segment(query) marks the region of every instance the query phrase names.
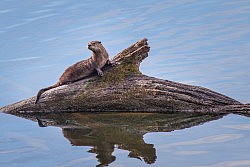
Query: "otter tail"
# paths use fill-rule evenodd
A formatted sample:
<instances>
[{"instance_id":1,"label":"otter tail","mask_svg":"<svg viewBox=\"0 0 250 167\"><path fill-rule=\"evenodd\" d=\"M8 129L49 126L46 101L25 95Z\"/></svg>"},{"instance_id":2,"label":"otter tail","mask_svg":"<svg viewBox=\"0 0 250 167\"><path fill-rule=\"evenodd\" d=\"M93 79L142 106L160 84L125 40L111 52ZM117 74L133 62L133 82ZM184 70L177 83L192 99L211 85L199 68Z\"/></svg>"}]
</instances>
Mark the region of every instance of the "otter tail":
<instances>
[{"instance_id":1,"label":"otter tail","mask_svg":"<svg viewBox=\"0 0 250 167\"><path fill-rule=\"evenodd\" d=\"M37 104L37 102L38 102L41 95L46 91L59 86L62 84L59 82L57 82L57 83L53 85L46 88L41 89L38 93L36 99L35 104Z\"/></svg>"}]
</instances>

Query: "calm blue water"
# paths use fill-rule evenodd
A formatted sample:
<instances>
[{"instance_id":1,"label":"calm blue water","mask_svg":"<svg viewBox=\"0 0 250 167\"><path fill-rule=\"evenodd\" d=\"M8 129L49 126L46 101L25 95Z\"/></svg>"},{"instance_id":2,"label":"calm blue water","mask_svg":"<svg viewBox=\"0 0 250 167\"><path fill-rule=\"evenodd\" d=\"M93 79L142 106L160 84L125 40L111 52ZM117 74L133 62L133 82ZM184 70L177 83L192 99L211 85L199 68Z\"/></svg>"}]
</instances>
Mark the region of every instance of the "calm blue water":
<instances>
[{"instance_id":1,"label":"calm blue water","mask_svg":"<svg viewBox=\"0 0 250 167\"><path fill-rule=\"evenodd\" d=\"M156 77L190 84L203 86L222 93L244 103L250 102L250 9L250 1L246 0L200 0L156 1L151 0L137 1L84 1L76 0L72 1L28 0L21 1L15 0L1 0L0 7L0 107L35 95L39 89L55 83L66 68L77 61L88 58L92 53L86 48L87 41L100 40L108 50L111 58L124 48L144 37L148 38L151 49L149 56L141 65L141 70L144 74ZM157 161L151 166L207 166L211 167L220 166L250 166L249 148L250 122L249 118L234 115L230 115L222 119L200 126L174 132L148 133L143 136L146 143L152 143L157 151ZM88 153L89 147L72 147L68 140L64 138L59 128L52 127L44 128L38 128L36 123L12 116L0 114L0 166L84 166L94 166L98 164L94 154ZM128 152L115 148L114 154L117 160L109 166L143 166L148 164L138 159L127 158Z\"/></svg>"},{"instance_id":2,"label":"calm blue water","mask_svg":"<svg viewBox=\"0 0 250 167\"><path fill-rule=\"evenodd\" d=\"M110 166L114 167L127 166L135 167L142 166L153 166L157 167L162 166L180 167L184 166L189 167L245 167L250 166L250 122L249 118L235 115L228 115L221 119L209 122L202 125L180 130L169 132L165 132L164 128L170 125L161 123L162 120L155 123L152 132L143 133L150 126L146 123L147 128L141 128L127 124L119 123L113 128L106 124L104 129L95 124L91 126L91 130L77 129L70 130L53 127L48 127L44 128L38 127L37 123L13 116L0 113L0 118L1 124L0 129L1 133L0 138L0 161L2 167L15 167L24 166L31 167L35 166L40 167L48 166L55 167L88 166L95 166L103 162L108 161ZM116 117L114 114L110 116L110 121ZM137 154L138 158L132 158L130 157ZM137 129L141 129L139 134ZM93 149L93 153L89 152ZM93 118L87 118L93 120ZM111 152L111 154L106 153Z\"/></svg>"},{"instance_id":3,"label":"calm blue water","mask_svg":"<svg viewBox=\"0 0 250 167\"><path fill-rule=\"evenodd\" d=\"M242 102L250 102L250 60L250 1L244 0L207 0L151 1L147 0L139 1L82 1L78 0L70 1L53 1L47 0L37 1L27 0L23 1L13 0L1 0L0 5L0 65L1 69L0 76L0 107L35 95L40 88L55 83L66 68L77 61L88 58L91 53L86 47L88 41L100 39L112 57L126 47L144 37L148 37L151 48L149 56L141 65L141 70L144 74L161 78L197 85L204 86L232 97Z\"/></svg>"}]
</instances>

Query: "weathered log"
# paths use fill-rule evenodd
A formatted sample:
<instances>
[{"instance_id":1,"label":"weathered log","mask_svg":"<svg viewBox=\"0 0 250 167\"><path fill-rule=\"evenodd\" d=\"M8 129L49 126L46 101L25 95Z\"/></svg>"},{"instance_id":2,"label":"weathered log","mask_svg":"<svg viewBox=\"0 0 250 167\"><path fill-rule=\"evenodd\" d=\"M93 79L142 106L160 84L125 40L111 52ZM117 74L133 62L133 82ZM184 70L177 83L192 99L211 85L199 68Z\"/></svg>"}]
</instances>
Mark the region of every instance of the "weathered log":
<instances>
[{"instance_id":1,"label":"weathered log","mask_svg":"<svg viewBox=\"0 0 250 167\"><path fill-rule=\"evenodd\" d=\"M148 55L150 48L147 43L147 39L142 39L116 55L111 62L116 65L112 67L106 66L103 68L104 72L104 77L99 77L94 74L89 77L77 82L68 85L64 85L50 90L43 94L38 104L34 104L35 97L30 98L1 108L0 110L9 113L24 112L78 112L101 111L131 111L136 112L140 111L149 112L195 112L228 113L243 113L247 115L249 114L250 109L249 105L243 105L239 102L231 98L203 87L193 86L147 76L142 74L139 69L140 64Z\"/></svg>"}]
</instances>

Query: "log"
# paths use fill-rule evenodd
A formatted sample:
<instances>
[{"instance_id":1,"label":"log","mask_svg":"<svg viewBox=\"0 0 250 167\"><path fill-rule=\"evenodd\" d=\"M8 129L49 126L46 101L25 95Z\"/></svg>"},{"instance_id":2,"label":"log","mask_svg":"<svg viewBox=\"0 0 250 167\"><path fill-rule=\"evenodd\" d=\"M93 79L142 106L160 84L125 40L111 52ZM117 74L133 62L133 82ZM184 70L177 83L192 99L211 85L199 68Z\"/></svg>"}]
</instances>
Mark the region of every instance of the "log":
<instances>
[{"instance_id":1,"label":"log","mask_svg":"<svg viewBox=\"0 0 250 167\"><path fill-rule=\"evenodd\" d=\"M198 86L194 86L156 78L144 75L139 70L140 64L148 55L150 49L146 37L117 54L111 61L116 66L105 66L103 69L104 73L103 77L99 77L94 73L90 76L80 81L58 87L45 92L41 97L38 104L34 104L35 98L34 97L0 108L1 111L8 113L46 113L69 112L94 112L98 111L105 112L120 112L124 111L129 112L163 112L167 113L180 112L220 113L233 113L249 115L250 107L249 103L244 105L237 101L231 98L211 90Z\"/></svg>"}]
</instances>

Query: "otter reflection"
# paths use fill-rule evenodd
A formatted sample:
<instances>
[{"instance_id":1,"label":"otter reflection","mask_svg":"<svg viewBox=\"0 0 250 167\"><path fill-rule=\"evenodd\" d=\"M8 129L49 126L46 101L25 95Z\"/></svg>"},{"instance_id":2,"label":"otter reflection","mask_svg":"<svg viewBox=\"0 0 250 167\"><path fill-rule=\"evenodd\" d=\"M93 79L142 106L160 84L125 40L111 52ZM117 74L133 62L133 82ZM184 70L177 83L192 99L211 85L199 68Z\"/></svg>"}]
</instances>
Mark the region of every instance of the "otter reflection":
<instances>
[{"instance_id":1,"label":"otter reflection","mask_svg":"<svg viewBox=\"0 0 250 167\"><path fill-rule=\"evenodd\" d=\"M100 164L97 166L105 166L115 161L116 157L112 155L115 149L120 149L129 151L128 157L135 158L142 160L147 164L151 164L155 162L157 158L155 149L153 144L146 143L143 139L143 135L150 132L166 132L191 127L209 121L220 118L224 115L193 114L179 113L170 114L150 113L74 113L38 114L28 114L18 114L18 116L24 117L38 122L40 126L56 126L61 127L64 135L74 146L88 146L93 147L88 151L91 153L95 153Z\"/></svg>"},{"instance_id":2,"label":"otter reflection","mask_svg":"<svg viewBox=\"0 0 250 167\"><path fill-rule=\"evenodd\" d=\"M89 152L97 154L96 158L97 158L101 165L108 165L116 159L112 154L114 151L115 147L119 149L128 150L129 152L129 157L133 158L144 159L145 162L149 164L154 163L156 159L156 151L152 144L148 144L144 142L142 134L139 134L127 131L128 130L112 127L108 127L104 128L95 128L91 130L85 129L63 129L63 133L65 137L69 139L72 144L76 146L94 146Z\"/></svg>"}]
</instances>

